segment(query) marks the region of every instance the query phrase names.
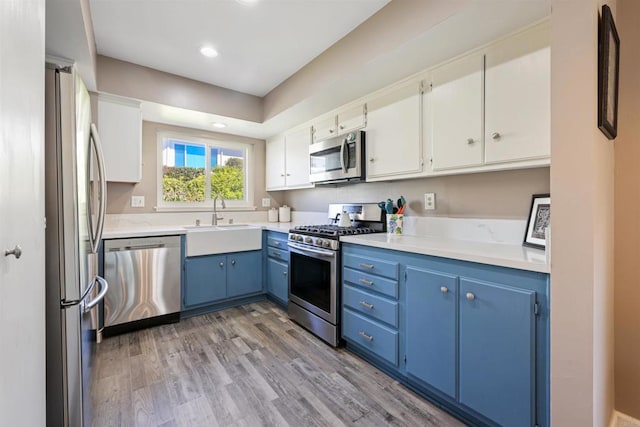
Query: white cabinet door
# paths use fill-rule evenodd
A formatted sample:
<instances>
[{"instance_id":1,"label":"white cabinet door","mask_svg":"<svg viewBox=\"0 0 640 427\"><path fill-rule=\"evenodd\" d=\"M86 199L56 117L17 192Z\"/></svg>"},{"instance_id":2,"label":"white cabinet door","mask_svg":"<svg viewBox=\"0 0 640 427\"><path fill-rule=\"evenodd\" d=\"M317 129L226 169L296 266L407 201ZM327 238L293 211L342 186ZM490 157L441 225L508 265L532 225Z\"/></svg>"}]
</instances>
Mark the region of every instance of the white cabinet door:
<instances>
[{"instance_id":1,"label":"white cabinet door","mask_svg":"<svg viewBox=\"0 0 640 427\"><path fill-rule=\"evenodd\" d=\"M266 169L266 175L265 177L267 190L277 190L285 188L285 139L284 135L279 135L266 140Z\"/></svg>"},{"instance_id":2,"label":"white cabinet door","mask_svg":"<svg viewBox=\"0 0 640 427\"><path fill-rule=\"evenodd\" d=\"M482 92L483 78L482 74L484 58L482 54L474 54L444 65L432 71L429 116L425 124L431 131L432 155L432 166L434 171L482 165L483 160L482 110L483 106Z\"/></svg>"},{"instance_id":3,"label":"white cabinet door","mask_svg":"<svg viewBox=\"0 0 640 427\"><path fill-rule=\"evenodd\" d=\"M384 179L421 172L422 168L422 147L420 134L421 104L420 83L414 82L395 89L368 102L366 142L366 175L368 181Z\"/></svg>"},{"instance_id":4,"label":"white cabinet door","mask_svg":"<svg viewBox=\"0 0 640 427\"><path fill-rule=\"evenodd\" d=\"M313 142L319 142L337 135L336 115L332 115L332 116L325 118L313 123Z\"/></svg>"},{"instance_id":5,"label":"white cabinet door","mask_svg":"<svg viewBox=\"0 0 640 427\"><path fill-rule=\"evenodd\" d=\"M494 163L550 157L550 61L549 30L545 25L506 40L491 47L486 53L485 138L486 154L485 163Z\"/></svg>"},{"instance_id":6,"label":"white cabinet door","mask_svg":"<svg viewBox=\"0 0 640 427\"><path fill-rule=\"evenodd\" d=\"M347 109L338 113L337 119L338 127L338 134L341 135L356 130L364 128L366 125L366 104L362 104Z\"/></svg>"},{"instance_id":7,"label":"white cabinet door","mask_svg":"<svg viewBox=\"0 0 640 427\"><path fill-rule=\"evenodd\" d=\"M141 181L142 175L142 146L141 113L139 103L134 101L106 98L101 97L98 101L98 128L102 143L105 161L105 168L107 181L114 182L128 182L137 183Z\"/></svg>"},{"instance_id":8,"label":"white cabinet door","mask_svg":"<svg viewBox=\"0 0 640 427\"><path fill-rule=\"evenodd\" d=\"M310 129L306 128L286 134L286 188L309 186L310 184L309 180L310 166L309 148L311 140L311 136Z\"/></svg>"}]
</instances>

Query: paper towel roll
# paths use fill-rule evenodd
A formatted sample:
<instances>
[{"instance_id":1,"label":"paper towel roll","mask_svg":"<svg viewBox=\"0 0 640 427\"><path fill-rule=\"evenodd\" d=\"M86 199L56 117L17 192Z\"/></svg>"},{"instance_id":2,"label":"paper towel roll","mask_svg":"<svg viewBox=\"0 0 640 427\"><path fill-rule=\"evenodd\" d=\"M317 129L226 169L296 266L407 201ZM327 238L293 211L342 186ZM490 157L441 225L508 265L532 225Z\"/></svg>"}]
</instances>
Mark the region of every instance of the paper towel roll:
<instances>
[{"instance_id":1,"label":"paper towel roll","mask_svg":"<svg viewBox=\"0 0 640 427\"><path fill-rule=\"evenodd\" d=\"M279 218L278 214L278 210L275 208L271 208L268 212L268 221L271 222L278 222L278 218Z\"/></svg>"},{"instance_id":2,"label":"paper towel roll","mask_svg":"<svg viewBox=\"0 0 640 427\"><path fill-rule=\"evenodd\" d=\"M286 205L285 205L279 208L279 221L285 223L287 223L291 221L291 208Z\"/></svg>"}]
</instances>

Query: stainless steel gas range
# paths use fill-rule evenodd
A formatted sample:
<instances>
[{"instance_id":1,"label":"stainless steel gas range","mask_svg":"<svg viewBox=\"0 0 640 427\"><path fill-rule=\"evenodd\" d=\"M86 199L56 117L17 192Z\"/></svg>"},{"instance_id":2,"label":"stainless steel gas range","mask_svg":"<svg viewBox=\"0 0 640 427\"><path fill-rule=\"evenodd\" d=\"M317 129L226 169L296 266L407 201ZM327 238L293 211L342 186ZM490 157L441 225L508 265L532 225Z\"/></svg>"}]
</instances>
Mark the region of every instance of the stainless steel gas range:
<instances>
[{"instance_id":1,"label":"stainless steel gas range","mask_svg":"<svg viewBox=\"0 0 640 427\"><path fill-rule=\"evenodd\" d=\"M300 226L290 230L288 246L290 251L289 274L289 298L288 313L290 318L333 346L337 346L340 341L340 299L341 267L340 236L385 232L385 220L383 211L374 203L362 203L360 204L330 204L329 209L328 224ZM349 223L351 226L339 226L338 223ZM349 215L348 221L340 216Z\"/></svg>"}]
</instances>

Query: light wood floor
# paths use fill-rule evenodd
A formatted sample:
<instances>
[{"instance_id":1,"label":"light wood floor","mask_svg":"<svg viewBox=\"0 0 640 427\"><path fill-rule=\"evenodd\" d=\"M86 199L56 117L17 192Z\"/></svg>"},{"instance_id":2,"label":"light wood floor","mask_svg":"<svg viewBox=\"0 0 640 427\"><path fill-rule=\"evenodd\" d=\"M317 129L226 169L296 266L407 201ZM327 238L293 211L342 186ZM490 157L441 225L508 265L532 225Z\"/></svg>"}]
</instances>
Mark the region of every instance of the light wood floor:
<instances>
[{"instance_id":1,"label":"light wood floor","mask_svg":"<svg viewBox=\"0 0 640 427\"><path fill-rule=\"evenodd\" d=\"M94 381L91 393L95 426L328 426L459 426L463 424L414 394L380 371L343 349L334 350L288 319L285 312L267 301L184 320L180 322L104 339L99 346L94 367Z\"/></svg>"}]
</instances>

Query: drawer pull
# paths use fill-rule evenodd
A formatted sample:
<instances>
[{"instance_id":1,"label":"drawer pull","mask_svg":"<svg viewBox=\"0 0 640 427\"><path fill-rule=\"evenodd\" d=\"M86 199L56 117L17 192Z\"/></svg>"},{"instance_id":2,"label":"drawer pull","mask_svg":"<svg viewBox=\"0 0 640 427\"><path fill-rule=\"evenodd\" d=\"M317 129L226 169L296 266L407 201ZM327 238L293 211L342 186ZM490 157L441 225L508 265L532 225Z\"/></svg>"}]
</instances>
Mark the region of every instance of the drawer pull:
<instances>
[{"instance_id":1,"label":"drawer pull","mask_svg":"<svg viewBox=\"0 0 640 427\"><path fill-rule=\"evenodd\" d=\"M368 280L360 277L359 282L366 285L371 286L373 285L373 281Z\"/></svg>"},{"instance_id":2,"label":"drawer pull","mask_svg":"<svg viewBox=\"0 0 640 427\"><path fill-rule=\"evenodd\" d=\"M275 243L274 241L274 246L279 246L277 247L281 246L281 243L276 241Z\"/></svg>"},{"instance_id":3,"label":"drawer pull","mask_svg":"<svg viewBox=\"0 0 640 427\"><path fill-rule=\"evenodd\" d=\"M369 335L362 331L361 332L360 330L359 335L365 339L370 342L374 340L373 336Z\"/></svg>"},{"instance_id":4,"label":"drawer pull","mask_svg":"<svg viewBox=\"0 0 640 427\"><path fill-rule=\"evenodd\" d=\"M440 291L444 294L448 293L448 288L445 286L441 286Z\"/></svg>"},{"instance_id":5,"label":"drawer pull","mask_svg":"<svg viewBox=\"0 0 640 427\"><path fill-rule=\"evenodd\" d=\"M374 308L374 305L372 304L370 304L364 301L359 301L359 304L366 308L370 310Z\"/></svg>"},{"instance_id":6,"label":"drawer pull","mask_svg":"<svg viewBox=\"0 0 640 427\"><path fill-rule=\"evenodd\" d=\"M360 267L368 269L374 269L374 265L370 264L363 263L359 263Z\"/></svg>"},{"instance_id":7,"label":"drawer pull","mask_svg":"<svg viewBox=\"0 0 640 427\"><path fill-rule=\"evenodd\" d=\"M465 294L467 295L466 296L467 300L472 301L474 301L476 297L475 296L473 293L469 292Z\"/></svg>"}]
</instances>

